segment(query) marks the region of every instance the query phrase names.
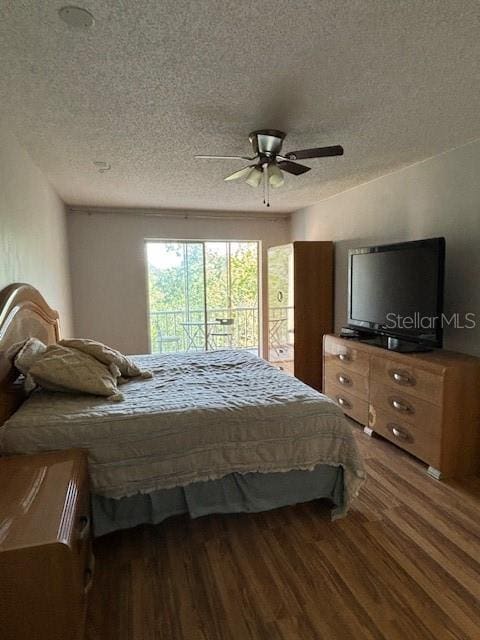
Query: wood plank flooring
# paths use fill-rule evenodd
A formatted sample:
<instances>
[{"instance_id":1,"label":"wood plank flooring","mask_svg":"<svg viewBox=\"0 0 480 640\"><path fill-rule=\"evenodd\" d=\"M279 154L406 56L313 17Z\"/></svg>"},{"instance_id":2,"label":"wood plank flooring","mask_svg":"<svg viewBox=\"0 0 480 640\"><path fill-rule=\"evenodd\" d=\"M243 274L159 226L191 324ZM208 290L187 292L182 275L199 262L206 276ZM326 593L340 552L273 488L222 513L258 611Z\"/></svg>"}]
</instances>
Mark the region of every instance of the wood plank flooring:
<instances>
[{"instance_id":1,"label":"wood plank flooring","mask_svg":"<svg viewBox=\"0 0 480 640\"><path fill-rule=\"evenodd\" d=\"M368 479L347 518L331 523L326 505L318 502L289 507L266 513L206 517L192 521L181 516L154 527L146 526L100 538L95 542L96 574L87 620L87 640L383 640L480 640L480 478L439 482L427 476L424 465L383 440L367 437L355 426L355 433L366 463Z\"/></svg>"}]
</instances>

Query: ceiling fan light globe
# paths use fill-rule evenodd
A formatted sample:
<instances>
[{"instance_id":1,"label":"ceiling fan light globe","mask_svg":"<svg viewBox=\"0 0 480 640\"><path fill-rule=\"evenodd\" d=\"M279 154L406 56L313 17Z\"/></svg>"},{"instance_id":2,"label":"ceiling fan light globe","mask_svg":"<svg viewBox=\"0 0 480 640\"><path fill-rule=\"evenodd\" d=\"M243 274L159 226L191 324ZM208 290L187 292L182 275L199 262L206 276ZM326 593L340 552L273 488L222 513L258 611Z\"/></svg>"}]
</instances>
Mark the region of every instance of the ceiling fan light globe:
<instances>
[{"instance_id":1,"label":"ceiling fan light globe","mask_svg":"<svg viewBox=\"0 0 480 640\"><path fill-rule=\"evenodd\" d=\"M283 178L271 177L269 181L271 187L275 189L280 187L284 185L285 180Z\"/></svg>"},{"instance_id":2,"label":"ceiling fan light globe","mask_svg":"<svg viewBox=\"0 0 480 640\"><path fill-rule=\"evenodd\" d=\"M260 184L262 177L262 170L255 167L250 172L247 177L245 182L250 186L253 188L257 188Z\"/></svg>"},{"instance_id":3,"label":"ceiling fan light globe","mask_svg":"<svg viewBox=\"0 0 480 640\"><path fill-rule=\"evenodd\" d=\"M269 179L269 183L272 188L276 188L281 187L284 183L284 178L282 172L278 166L273 163L269 168L269 173L268 171Z\"/></svg>"}]
</instances>

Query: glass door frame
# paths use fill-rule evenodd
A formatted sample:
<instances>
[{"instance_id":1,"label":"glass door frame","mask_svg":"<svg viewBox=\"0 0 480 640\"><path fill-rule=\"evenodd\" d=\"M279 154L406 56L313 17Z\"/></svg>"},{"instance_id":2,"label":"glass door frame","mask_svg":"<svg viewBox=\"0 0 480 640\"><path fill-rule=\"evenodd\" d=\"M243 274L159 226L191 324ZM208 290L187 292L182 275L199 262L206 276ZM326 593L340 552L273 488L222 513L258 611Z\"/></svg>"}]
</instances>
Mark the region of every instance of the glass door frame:
<instances>
[{"instance_id":1,"label":"glass door frame","mask_svg":"<svg viewBox=\"0 0 480 640\"><path fill-rule=\"evenodd\" d=\"M206 243L226 243L229 248L231 243L248 243L255 244L256 248L256 253L257 275L256 279L257 293L257 350L259 357L263 357L265 341L264 340L264 307L262 281L263 281L263 249L261 240L237 239L201 239L169 237L149 237L144 239L144 249L143 253L144 257L145 277L146 307L147 316L146 319L146 326L148 330L148 345L149 353L152 353L152 339L150 327L150 305L149 272L148 254L147 245L151 243L169 243L202 244L204 283L204 323L205 351L208 351L207 317L208 307L208 298L206 282L207 269L206 262Z\"/></svg>"}]
</instances>

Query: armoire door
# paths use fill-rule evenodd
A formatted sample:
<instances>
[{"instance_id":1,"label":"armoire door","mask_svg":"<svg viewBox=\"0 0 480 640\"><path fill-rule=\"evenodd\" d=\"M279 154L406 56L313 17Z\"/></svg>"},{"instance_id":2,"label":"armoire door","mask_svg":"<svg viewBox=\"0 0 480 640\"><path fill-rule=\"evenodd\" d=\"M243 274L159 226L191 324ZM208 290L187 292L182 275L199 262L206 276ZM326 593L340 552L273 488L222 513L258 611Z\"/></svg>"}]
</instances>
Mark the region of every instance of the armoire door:
<instances>
[{"instance_id":1,"label":"armoire door","mask_svg":"<svg viewBox=\"0 0 480 640\"><path fill-rule=\"evenodd\" d=\"M288 373L294 374L294 258L293 245L289 244L271 248L268 252L268 341L268 360Z\"/></svg>"},{"instance_id":2,"label":"armoire door","mask_svg":"<svg viewBox=\"0 0 480 640\"><path fill-rule=\"evenodd\" d=\"M334 256L333 245L332 241L301 241L294 244L295 324L295 361L294 366L295 376L310 386L320 391L323 387L323 335L333 333L334 269L333 260Z\"/></svg>"},{"instance_id":3,"label":"armoire door","mask_svg":"<svg viewBox=\"0 0 480 640\"><path fill-rule=\"evenodd\" d=\"M315 389L322 390L322 369L323 365L322 352L323 336L333 332L333 243L329 241L298 241L290 244L269 248L268 256L268 358L271 363L292 374Z\"/></svg>"}]
</instances>

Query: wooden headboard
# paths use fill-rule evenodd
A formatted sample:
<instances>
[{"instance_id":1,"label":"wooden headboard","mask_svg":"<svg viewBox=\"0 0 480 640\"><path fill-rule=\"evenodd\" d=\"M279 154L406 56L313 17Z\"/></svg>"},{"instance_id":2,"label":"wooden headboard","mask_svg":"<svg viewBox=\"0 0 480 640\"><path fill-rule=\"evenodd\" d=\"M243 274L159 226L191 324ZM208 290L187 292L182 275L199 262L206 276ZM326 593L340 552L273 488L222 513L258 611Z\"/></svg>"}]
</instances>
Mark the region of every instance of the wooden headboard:
<instances>
[{"instance_id":1,"label":"wooden headboard","mask_svg":"<svg viewBox=\"0 0 480 640\"><path fill-rule=\"evenodd\" d=\"M50 308L38 290L28 284L20 283L14 283L0 291L0 425L15 411L24 399L24 393L23 384L18 381L18 373L5 355L10 346L29 337L35 337L48 345L59 340L59 330L58 313Z\"/></svg>"}]
</instances>

